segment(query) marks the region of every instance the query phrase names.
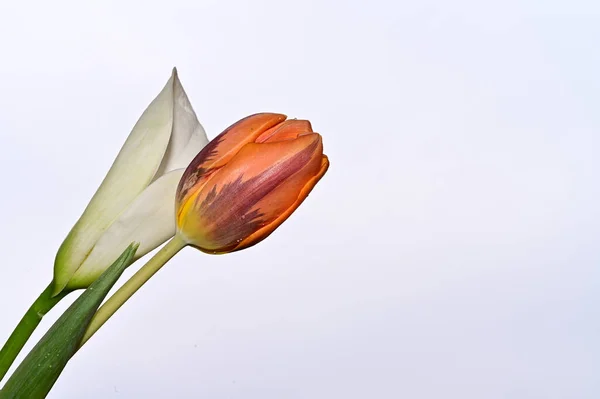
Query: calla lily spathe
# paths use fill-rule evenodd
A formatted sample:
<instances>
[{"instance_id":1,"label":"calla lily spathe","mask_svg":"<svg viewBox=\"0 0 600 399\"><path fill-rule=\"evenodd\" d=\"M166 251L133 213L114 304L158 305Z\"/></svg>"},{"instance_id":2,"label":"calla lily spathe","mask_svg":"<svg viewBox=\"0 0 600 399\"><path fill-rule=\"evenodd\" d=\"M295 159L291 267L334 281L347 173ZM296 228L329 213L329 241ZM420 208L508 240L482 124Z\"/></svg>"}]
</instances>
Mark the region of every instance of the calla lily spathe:
<instances>
[{"instance_id":1,"label":"calla lily spathe","mask_svg":"<svg viewBox=\"0 0 600 399\"><path fill-rule=\"evenodd\" d=\"M328 169L329 160L323 153L322 136L313 132L310 122L305 120L287 120L285 115L269 113L253 114L237 122L211 141L190 164L183 176L177 190L176 208L178 233L184 241L208 253L224 253L240 250L256 244L268 236L290 216L304 200Z\"/></svg>"},{"instance_id":2,"label":"calla lily spathe","mask_svg":"<svg viewBox=\"0 0 600 399\"><path fill-rule=\"evenodd\" d=\"M83 213L61 246L56 257L54 271L54 295L65 289L85 288L90 285L126 248L132 242L140 243L135 257L140 257L159 246L175 234L175 212L173 206L177 185L186 167L193 158L208 142L206 135L196 116L175 70L163 89L147 108L134 127L105 178Z\"/></svg>"}]
</instances>

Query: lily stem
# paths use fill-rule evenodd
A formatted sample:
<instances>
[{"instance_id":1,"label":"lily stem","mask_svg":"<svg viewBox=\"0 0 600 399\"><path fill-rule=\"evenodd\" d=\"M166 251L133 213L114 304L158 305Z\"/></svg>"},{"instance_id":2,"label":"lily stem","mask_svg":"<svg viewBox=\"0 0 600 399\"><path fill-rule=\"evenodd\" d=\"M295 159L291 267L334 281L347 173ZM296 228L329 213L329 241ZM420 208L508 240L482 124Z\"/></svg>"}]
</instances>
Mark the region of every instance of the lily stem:
<instances>
[{"instance_id":1,"label":"lily stem","mask_svg":"<svg viewBox=\"0 0 600 399\"><path fill-rule=\"evenodd\" d=\"M141 268L122 286L101 306L93 317L84 335L80 344L80 349L112 315L159 270L175 255L188 244L176 235L168 242Z\"/></svg>"},{"instance_id":2,"label":"lily stem","mask_svg":"<svg viewBox=\"0 0 600 399\"><path fill-rule=\"evenodd\" d=\"M52 298L53 283L50 283L47 288L43 291L26 312L0 351L0 382L20 352L46 313L47 313L69 293L67 292L62 292Z\"/></svg>"}]
</instances>

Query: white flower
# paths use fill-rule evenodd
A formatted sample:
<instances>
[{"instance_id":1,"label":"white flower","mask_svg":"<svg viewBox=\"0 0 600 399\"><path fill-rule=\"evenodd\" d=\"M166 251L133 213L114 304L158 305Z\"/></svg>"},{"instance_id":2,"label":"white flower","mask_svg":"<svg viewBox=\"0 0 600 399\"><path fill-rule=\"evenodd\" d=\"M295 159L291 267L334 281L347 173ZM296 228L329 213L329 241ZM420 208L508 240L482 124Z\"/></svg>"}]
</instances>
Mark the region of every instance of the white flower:
<instances>
[{"instance_id":1,"label":"white flower","mask_svg":"<svg viewBox=\"0 0 600 399\"><path fill-rule=\"evenodd\" d=\"M178 183L187 165L208 142L206 135L196 116L174 68L171 77L163 89L144 112L134 127L105 178L83 213L61 246L56 257L54 269L54 295L65 289L86 288L107 268L114 262L130 243L136 242L140 244L136 254L137 259L159 246L175 234L175 194Z\"/></svg>"}]
</instances>

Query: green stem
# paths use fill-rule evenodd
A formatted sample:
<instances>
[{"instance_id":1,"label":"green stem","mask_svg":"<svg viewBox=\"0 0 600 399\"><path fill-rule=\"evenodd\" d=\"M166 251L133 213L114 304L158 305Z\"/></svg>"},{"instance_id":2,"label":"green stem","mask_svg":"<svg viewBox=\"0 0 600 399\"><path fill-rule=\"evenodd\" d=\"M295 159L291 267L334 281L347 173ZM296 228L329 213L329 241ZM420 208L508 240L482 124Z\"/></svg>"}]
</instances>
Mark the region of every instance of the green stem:
<instances>
[{"instance_id":1,"label":"green stem","mask_svg":"<svg viewBox=\"0 0 600 399\"><path fill-rule=\"evenodd\" d=\"M68 293L63 291L56 296L52 298L53 284L52 282L40 295L26 312L0 351L0 382L5 375L21 350L46 313L50 311L59 301L65 297Z\"/></svg>"},{"instance_id":2,"label":"green stem","mask_svg":"<svg viewBox=\"0 0 600 399\"><path fill-rule=\"evenodd\" d=\"M80 347L84 345L87 341L119 308L169 260L183 248L188 245L177 235L172 239L162 248L141 268L122 286L101 306L93 317L85 333L81 342Z\"/></svg>"}]
</instances>

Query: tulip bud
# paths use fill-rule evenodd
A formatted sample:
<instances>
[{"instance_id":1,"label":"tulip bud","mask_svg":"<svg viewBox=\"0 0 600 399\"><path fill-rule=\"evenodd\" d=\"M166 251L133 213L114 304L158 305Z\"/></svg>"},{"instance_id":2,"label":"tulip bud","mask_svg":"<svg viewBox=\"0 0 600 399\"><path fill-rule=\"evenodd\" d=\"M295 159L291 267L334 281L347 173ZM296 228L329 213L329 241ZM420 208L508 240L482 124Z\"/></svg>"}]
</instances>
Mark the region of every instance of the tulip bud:
<instances>
[{"instance_id":1,"label":"tulip bud","mask_svg":"<svg viewBox=\"0 0 600 399\"><path fill-rule=\"evenodd\" d=\"M309 122L302 120L286 120L286 115L263 113L249 116L231 126L213 140L198 154L185 171L179 184L176 196L176 217L178 233L186 242L208 253L225 253L247 248L263 240L288 218L303 201L327 170L329 165L328 158L324 155L321 135L313 132Z\"/></svg>"}]
</instances>

